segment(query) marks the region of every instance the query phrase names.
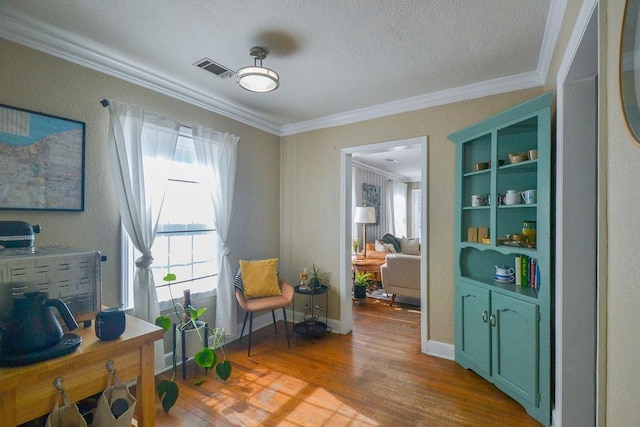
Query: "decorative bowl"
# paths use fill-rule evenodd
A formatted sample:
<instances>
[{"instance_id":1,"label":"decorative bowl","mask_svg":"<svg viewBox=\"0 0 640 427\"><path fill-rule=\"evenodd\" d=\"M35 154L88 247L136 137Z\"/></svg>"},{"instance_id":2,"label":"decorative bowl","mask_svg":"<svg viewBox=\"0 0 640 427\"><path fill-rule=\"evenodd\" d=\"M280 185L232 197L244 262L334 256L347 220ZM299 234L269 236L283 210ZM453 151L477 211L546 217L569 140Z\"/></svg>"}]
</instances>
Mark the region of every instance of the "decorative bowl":
<instances>
[{"instance_id":1,"label":"decorative bowl","mask_svg":"<svg viewBox=\"0 0 640 427\"><path fill-rule=\"evenodd\" d=\"M475 169L478 171L487 169L489 167L489 163L483 162L479 162L481 163L475 163Z\"/></svg>"},{"instance_id":2,"label":"decorative bowl","mask_svg":"<svg viewBox=\"0 0 640 427\"><path fill-rule=\"evenodd\" d=\"M527 240L527 236L520 234L509 234L508 237L510 241L519 242L526 242Z\"/></svg>"},{"instance_id":3,"label":"decorative bowl","mask_svg":"<svg viewBox=\"0 0 640 427\"><path fill-rule=\"evenodd\" d=\"M510 153L508 155L510 163L513 164L522 162L528 160L528 153Z\"/></svg>"}]
</instances>

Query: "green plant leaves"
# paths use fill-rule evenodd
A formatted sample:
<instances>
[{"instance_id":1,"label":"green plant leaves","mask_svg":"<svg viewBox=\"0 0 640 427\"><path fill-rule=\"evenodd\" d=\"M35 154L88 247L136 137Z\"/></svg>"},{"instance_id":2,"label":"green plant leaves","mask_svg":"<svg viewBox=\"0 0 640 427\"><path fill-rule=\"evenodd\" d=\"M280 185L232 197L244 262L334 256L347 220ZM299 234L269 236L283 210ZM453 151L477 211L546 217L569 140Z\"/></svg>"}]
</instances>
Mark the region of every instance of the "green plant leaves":
<instances>
[{"instance_id":1,"label":"green plant leaves","mask_svg":"<svg viewBox=\"0 0 640 427\"><path fill-rule=\"evenodd\" d=\"M175 281L176 279L176 275L172 273L168 273L166 274L168 275L164 276L163 281L169 282L171 281Z\"/></svg>"},{"instance_id":2,"label":"green plant leaves","mask_svg":"<svg viewBox=\"0 0 640 427\"><path fill-rule=\"evenodd\" d=\"M216 365L216 373L221 379L226 381L229 377L231 373L232 368L231 364L228 360L224 360Z\"/></svg>"},{"instance_id":3,"label":"green plant leaves","mask_svg":"<svg viewBox=\"0 0 640 427\"><path fill-rule=\"evenodd\" d=\"M191 319L196 320L204 314L207 308L208 307L198 308L200 309L195 309L189 305L188 309Z\"/></svg>"},{"instance_id":4,"label":"green plant leaves","mask_svg":"<svg viewBox=\"0 0 640 427\"><path fill-rule=\"evenodd\" d=\"M155 324L160 327L166 332L166 331L170 330L171 326L172 326L172 322L170 318L166 316L160 316L155 319Z\"/></svg>"},{"instance_id":5,"label":"green plant leaves","mask_svg":"<svg viewBox=\"0 0 640 427\"><path fill-rule=\"evenodd\" d=\"M201 367L209 369L215 365L217 360L217 356L214 351L209 348L203 348L195 354L194 359L196 364Z\"/></svg>"},{"instance_id":6,"label":"green plant leaves","mask_svg":"<svg viewBox=\"0 0 640 427\"><path fill-rule=\"evenodd\" d=\"M178 398L179 391L177 383L171 380L161 380L156 389L157 393L162 405L163 410L168 413L170 409L174 406Z\"/></svg>"},{"instance_id":7,"label":"green plant leaves","mask_svg":"<svg viewBox=\"0 0 640 427\"><path fill-rule=\"evenodd\" d=\"M366 286L368 283L368 281L372 275L368 272L363 272L359 271L355 273L355 285L360 286Z\"/></svg>"}]
</instances>

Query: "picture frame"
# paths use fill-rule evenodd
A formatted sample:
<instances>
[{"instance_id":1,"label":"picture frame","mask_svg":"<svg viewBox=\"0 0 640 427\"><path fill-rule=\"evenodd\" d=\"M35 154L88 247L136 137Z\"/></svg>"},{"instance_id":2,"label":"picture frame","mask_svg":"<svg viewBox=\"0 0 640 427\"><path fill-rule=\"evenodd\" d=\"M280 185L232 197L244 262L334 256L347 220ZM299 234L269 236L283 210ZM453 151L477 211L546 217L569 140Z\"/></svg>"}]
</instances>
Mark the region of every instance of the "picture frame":
<instances>
[{"instance_id":1,"label":"picture frame","mask_svg":"<svg viewBox=\"0 0 640 427\"><path fill-rule=\"evenodd\" d=\"M0 209L30 210L84 211L85 157L85 123L78 121L11 106L0 104L0 157L2 161L0 169Z\"/></svg>"},{"instance_id":2,"label":"picture frame","mask_svg":"<svg viewBox=\"0 0 640 427\"><path fill-rule=\"evenodd\" d=\"M380 224L380 187L372 184L363 183L363 206L368 207L374 207L376 214L376 220L375 224Z\"/></svg>"}]
</instances>

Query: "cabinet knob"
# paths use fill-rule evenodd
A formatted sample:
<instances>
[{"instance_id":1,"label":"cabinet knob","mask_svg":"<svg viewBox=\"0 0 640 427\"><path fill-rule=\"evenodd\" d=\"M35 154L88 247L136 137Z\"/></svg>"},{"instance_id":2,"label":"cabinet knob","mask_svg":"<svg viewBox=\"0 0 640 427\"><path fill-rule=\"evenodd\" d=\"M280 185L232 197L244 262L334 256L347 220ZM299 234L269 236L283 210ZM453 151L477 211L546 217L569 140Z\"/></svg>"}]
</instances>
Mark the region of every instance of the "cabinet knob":
<instances>
[{"instance_id":1,"label":"cabinet knob","mask_svg":"<svg viewBox=\"0 0 640 427\"><path fill-rule=\"evenodd\" d=\"M495 314L492 314L489 319L490 323L491 326L495 326L496 324L496 318Z\"/></svg>"},{"instance_id":2,"label":"cabinet knob","mask_svg":"<svg viewBox=\"0 0 640 427\"><path fill-rule=\"evenodd\" d=\"M484 310L481 316L483 321L484 322L486 323L488 319L488 313L485 309L485 312Z\"/></svg>"}]
</instances>

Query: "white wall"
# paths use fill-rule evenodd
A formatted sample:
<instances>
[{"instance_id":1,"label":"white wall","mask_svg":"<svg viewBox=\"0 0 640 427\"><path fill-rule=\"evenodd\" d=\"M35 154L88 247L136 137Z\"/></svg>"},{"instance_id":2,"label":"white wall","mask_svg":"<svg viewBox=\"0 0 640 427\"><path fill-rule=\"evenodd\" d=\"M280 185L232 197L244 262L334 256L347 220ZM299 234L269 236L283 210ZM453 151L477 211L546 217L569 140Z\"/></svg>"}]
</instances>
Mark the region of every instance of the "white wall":
<instances>
[{"instance_id":1,"label":"white wall","mask_svg":"<svg viewBox=\"0 0 640 427\"><path fill-rule=\"evenodd\" d=\"M602 78L602 104L605 108L606 139L604 148L606 181L606 216L600 224L608 230L608 245L604 248L608 254L606 317L607 326L606 335L606 423L611 426L626 426L637 425L640 415L640 406L637 402L637 397L640 393L640 373L637 356L640 352L640 334L637 329L640 324L640 264L637 259L640 252L640 222L637 217L640 210L640 146L631 137L624 124L619 94L619 72L618 68L619 48L624 2L620 1L601 1L600 15L606 22L605 30L601 35L602 50L601 61L606 73Z\"/></svg>"}]
</instances>

